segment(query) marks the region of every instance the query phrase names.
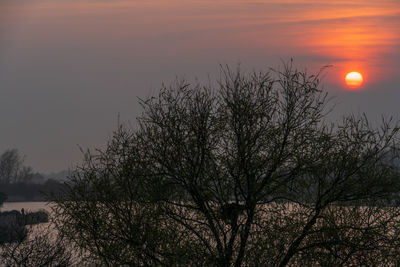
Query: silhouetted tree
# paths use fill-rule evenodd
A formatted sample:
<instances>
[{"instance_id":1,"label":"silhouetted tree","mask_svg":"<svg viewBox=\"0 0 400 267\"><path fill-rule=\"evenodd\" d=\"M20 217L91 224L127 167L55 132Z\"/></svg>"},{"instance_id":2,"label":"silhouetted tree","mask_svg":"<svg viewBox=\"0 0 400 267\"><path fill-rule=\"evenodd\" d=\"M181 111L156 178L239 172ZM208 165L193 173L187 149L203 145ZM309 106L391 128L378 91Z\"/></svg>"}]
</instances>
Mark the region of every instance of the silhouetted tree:
<instances>
[{"instance_id":1,"label":"silhouetted tree","mask_svg":"<svg viewBox=\"0 0 400 267\"><path fill-rule=\"evenodd\" d=\"M2 206L4 202L7 198L7 195L1 192L0 193L0 208Z\"/></svg>"},{"instance_id":2,"label":"silhouetted tree","mask_svg":"<svg viewBox=\"0 0 400 267\"><path fill-rule=\"evenodd\" d=\"M396 203L399 192L399 167L393 164L398 157L398 127L384 120L380 128L372 128L365 117L345 117L342 123L329 125L325 123L327 96L320 88L318 77L297 71L289 63L282 71L260 72L247 75L224 68L217 88L178 82L169 88L163 87L158 96L141 102L144 110L138 121L138 130L131 131L121 126L116 132L106 148L95 153L86 152L82 166L73 173L63 192L52 197L56 204L54 211L58 229L78 246L91 260L107 265L160 266L287 266L395 265L399 262L400 214Z\"/></svg>"},{"instance_id":3,"label":"silhouetted tree","mask_svg":"<svg viewBox=\"0 0 400 267\"><path fill-rule=\"evenodd\" d=\"M23 161L24 163L24 157L19 154L18 150L14 149L9 149L11 150L7 150L0 155L0 184L8 184L12 183L21 182L25 183L30 181L33 176L32 169L31 167L24 166Z\"/></svg>"}]
</instances>

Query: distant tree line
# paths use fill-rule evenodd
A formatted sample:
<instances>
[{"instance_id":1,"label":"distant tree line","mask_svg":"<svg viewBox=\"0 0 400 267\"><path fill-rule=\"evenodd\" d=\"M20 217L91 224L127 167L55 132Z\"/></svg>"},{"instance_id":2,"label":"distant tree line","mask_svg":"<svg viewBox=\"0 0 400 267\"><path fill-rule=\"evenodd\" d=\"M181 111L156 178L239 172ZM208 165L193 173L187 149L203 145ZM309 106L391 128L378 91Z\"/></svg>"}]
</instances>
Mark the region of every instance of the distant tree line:
<instances>
[{"instance_id":1,"label":"distant tree line","mask_svg":"<svg viewBox=\"0 0 400 267\"><path fill-rule=\"evenodd\" d=\"M43 175L34 171L31 167L25 165L24 162L25 157L21 155L17 149L8 149L0 155L0 204L6 200L9 201L42 201L45 199L45 195L51 192L57 192L61 186L60 182L54 179L48 179Z\"/></svg>"},{"instance_id":2,"label":"distant tree line","mask_svg":"<svg viewBox=\"0 0 400 267\"><path fill-rule=\"evenodd\" d=\"M0 159L0 184L21 183L26 183L31 181L34 175L32 168L24 165L24 157L20 155L17 149L9 149L1 154Z\"/></svg>"},{"instance_id":3,"label":"distant tree line","mask_svg":"<svg viewBox=\"0 0 400 267\"><path fill-rule=\"evenodd\" d=\"M7 198L7 195L1 192L0 193L0 208L4 202Z\"/></svg>"}]
</instances>

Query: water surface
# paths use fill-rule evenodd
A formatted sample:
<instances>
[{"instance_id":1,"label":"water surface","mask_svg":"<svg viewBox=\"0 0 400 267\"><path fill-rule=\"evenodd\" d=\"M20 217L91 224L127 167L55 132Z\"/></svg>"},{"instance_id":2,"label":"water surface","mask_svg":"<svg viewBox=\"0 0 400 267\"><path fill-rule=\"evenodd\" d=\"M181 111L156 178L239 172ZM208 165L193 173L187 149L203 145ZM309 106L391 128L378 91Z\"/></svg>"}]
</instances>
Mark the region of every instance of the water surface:
<instances>
[{"instance_id":1,"label":"water surface","mask_svg":"<svg viewBox=\"0 0 400 267\"><path fill-rule=\"evenodd\" d=\"M34 212L40 210L45 210L49 212L51 211L51 209L50 204L47 202L5 202L1 208L0 207L0 211L8 211L15 210L19 211L23 208L26 211L30 211Z\"/></svg>"}]
</instances>

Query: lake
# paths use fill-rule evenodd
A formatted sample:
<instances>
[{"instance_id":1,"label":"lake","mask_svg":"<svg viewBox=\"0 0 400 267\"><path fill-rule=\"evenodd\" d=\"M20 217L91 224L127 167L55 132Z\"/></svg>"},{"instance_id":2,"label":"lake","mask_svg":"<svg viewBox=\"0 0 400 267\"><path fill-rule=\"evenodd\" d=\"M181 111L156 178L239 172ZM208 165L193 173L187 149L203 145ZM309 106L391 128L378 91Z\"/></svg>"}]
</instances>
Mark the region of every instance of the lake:
<instances>
[{"instance_id":1,"label":"lake","mask_svg":"<svg viewBox=\"0 0 400 267\"><path fill-rule=\"evenodd\" d=\"M14 210L21 211L22 207L25 211L25 212L30 211L34 212L40 210L45 210L49 212L51 211L51 206L52 205L47 202L5 202L1 208L0 207L0 211L7 211Z\"/></svg>"}]
</instances>

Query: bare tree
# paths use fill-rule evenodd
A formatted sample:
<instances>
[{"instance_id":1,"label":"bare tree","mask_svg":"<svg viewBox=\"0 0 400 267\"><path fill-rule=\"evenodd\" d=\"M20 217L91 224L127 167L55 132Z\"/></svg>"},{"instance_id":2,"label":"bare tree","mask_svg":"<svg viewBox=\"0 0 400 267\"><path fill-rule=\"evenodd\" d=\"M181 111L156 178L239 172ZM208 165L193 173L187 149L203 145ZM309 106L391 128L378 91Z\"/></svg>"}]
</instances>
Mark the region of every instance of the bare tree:
<instances>
[{"instance_id":1,"label":"bare tree","mask_svg":"<svg viewBox=\"0 0 400 267\"><path fill-rule=\"evenodd\" d=\"M5 200L7 200L7 195L1 192L0 193L0 208L1 208Z\"/></svg>"},{"instance_id":2,"label":"bare tree","mask_svg":"<svg viewBox=\"0 0 400 267\"><path fill-rule=\"evenodd\" d=\"M19 154L18 150L14 149L9 149L4 152L0 156L0 184L6 184L20 182L29 182L33 175L32 168L30 167L24 166L24 157Z\"/></svg>"},{"instance_id":3,"label":"bare tree","mask_svg":"<svg viewBox=\"0 0 400 267\"><path fill-rule=\"evenodd\" d=\"M270 266L305 265L337 266L344 265L395 265L399 259L399 211L397 207L399 191L399 166L394 163L398 156L398 126L384 120L380 128L373 128L366 118L345 117L342 123L328 125L325 121L326 115L327 95L320 88L318 76L298 71L289 64L282 71L260 72L246 75L226 68L222 69L223 78L215 89L211 86L192 85L184 81L163 88L158 96L141 102L144 110L138 121L138 130L130 131L122 127L117 130L105 150L94 153L86 152L83 164L72 176L63 193L52 197L57 204L54 210L58 229L78 246L89 258L106 265L124 264L139 266Z\"/></svg>"}]
</instances>

